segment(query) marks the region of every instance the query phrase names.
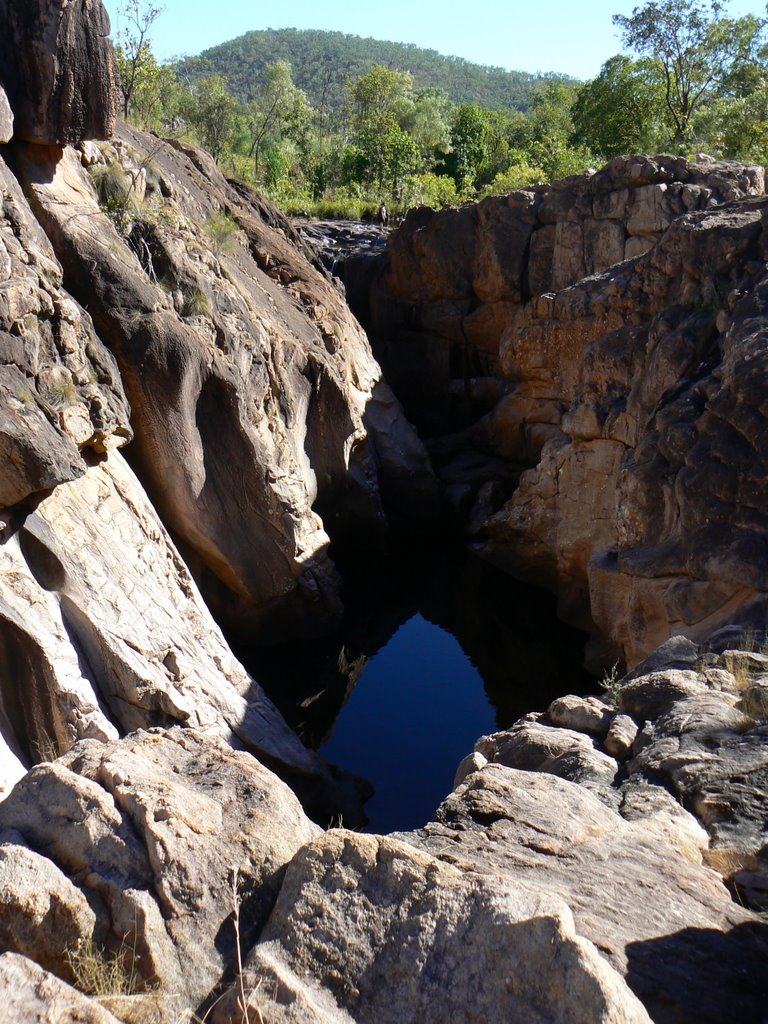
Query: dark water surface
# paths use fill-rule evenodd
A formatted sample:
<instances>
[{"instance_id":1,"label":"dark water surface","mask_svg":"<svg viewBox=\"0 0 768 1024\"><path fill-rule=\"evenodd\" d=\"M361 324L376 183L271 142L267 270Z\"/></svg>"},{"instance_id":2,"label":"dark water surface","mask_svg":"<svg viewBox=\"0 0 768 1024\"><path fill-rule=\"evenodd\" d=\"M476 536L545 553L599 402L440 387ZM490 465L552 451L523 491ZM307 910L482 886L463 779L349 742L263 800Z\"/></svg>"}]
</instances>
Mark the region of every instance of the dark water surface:
<instances>
[{"instance_id":1,"label":"dark water surface","mask_svg":"<svg viewBox=\"0 0 768 1024\"><path fill-rule=\"evenodd\" d=\"M248 666L307 745L342 768L371 782L375 793L366 805L370 831L384 832L423 826L450 790L457 766L480 735L508 726L528 711L543 710L557 695L594 689L594 681L580 669L585 635L557 621L554 598L544 591L521 584L473 555L398 551L380 562L359 562L345 573L347 620L338 636L324 641L240 652Z\"/></svg>"}]
</instances>

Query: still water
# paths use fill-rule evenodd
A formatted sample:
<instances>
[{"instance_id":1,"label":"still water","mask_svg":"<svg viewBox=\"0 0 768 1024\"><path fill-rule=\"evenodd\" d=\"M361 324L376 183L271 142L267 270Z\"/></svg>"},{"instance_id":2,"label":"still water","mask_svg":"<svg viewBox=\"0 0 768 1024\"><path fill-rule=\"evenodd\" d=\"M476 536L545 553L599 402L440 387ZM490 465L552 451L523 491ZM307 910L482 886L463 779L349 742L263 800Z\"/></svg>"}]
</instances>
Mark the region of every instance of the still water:
<instances>
[{"instance_id":1,"label":"still water","mask_svg":"<svg viewBox=\"0 0 768 1024\"><path fill-rule=\"evenodd\" d=\"M367 779L375 789L365 808L375 830L384 832L421 826L433 815L437 800L450 791L456 767L480 735L496 730L496 713L484 690L481 676L452 634L416 614L400 627L386 645L368 662L327 738L318 750L327 759Z\"/></svg>"},{"instance_id":2,"label":"still water","mask_svg":"<svg viewBox=\"0 0 768 1024\"><path fill-rule=\"evenodd\" d=\"M396 554L377 564L366 563L360 573L345 576L347 619L340 635L317 642L241 652L243 659L305 743L333 764L371 783L375 792L365 806L370 831L385 832L419 827L432 818L439 803L450 791L457 766L480 735L507 727L526 712L545 709L554 698L567 692L582 693L594 688L594 681L580 669L585 635L557 621L553 596L520 583L471 554L410 552Z\"/></svg>"}]
</instances>

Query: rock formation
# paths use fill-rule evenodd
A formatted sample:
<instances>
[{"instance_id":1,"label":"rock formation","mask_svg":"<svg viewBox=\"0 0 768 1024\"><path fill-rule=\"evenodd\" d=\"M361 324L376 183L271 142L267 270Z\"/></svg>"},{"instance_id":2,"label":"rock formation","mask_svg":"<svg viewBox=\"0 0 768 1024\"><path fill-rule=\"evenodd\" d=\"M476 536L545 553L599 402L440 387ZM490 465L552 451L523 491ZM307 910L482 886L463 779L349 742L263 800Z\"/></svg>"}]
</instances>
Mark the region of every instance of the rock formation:
<instances>
[{"instance_id":1,"label":"rock formation","mask_svg":"<svg viewBox=\"0 0 768 1024\"><path fill-rule=\"evenodd\" d=\"M475 421L461 437L524 471L510 501L487 522L487 553L515 574L555 590L564 619L596 632L590 662L609 666L618 656L632 666L675 631L699 638L733 619L765 623L764 523L757 510L764 504L763 430L757 381L765 362L761 342L764 192L763 168L666 158L620 158L600 172L449 212L415 211L392 237L390 258L369 295L370 324L385 367L397 364L406 378L403 399L429 402L442 432L457 425L455 402L471 402ZM432 374L408 377L413 358L432 366Z\"/></svg>"},{"instance_id":2,"label":"rock formation","mask_svg":"<svg viewBox=\"0 0 768 1024\"><path fill-rule=\"evenodd\" d=\"M229 625L247 631L312 630L334 621L340 592L327 544L375 543L393 521L418 528L433 515L436 491L427 458L335 287L277 212L245 188L226 182L204 153L125 129L102 147L89 139L110 131L112 57L98 0L63 4L5 3L0 16L0 139L0 201L0 982L8 1024L178 1024L179 1020L321 1022L486 1020L682 1024L763 1020L766 997L765 755L768 657L738 631L719 632L702 648L678 637L598 698L566 697L477 743L432 822L413 833L384 837L321 829L310 818L355 811L356 784L306 750L231 653L199 590ZM511 560L529 542L551 584L565 595L565 555L577 591L584 573L639 579L642 548L685 585L677 594L702 629L701 602L714 604L709 620L762 595L762 464L749 444L759 404L763 200L695 214L671 224L649 253L522 307L526 290L505 292L503 266L544 268L543 254L573 233L556 189L507 201L542 237L518 263L503 229L492 228L494 257L477 263L483 291L504 293L487 322L509 325L501 360L528 403L547 397L528 445L538 463L491 529ZM525 528L520 495L543 494L542 468L559 457L577 479L580 441L623 451L604 462L627 486L616 535L627 541L613 575L579 536L590 492L603 538L613 536L587 472L574 532L553 563L554 497L542 510L539 549ZM667 200L705 206L709 198L690 167L687 193L644 178L666 165L645 165L624 207L630 239L665 229ZM518 442L496 413L477 428L507 459ZM722 555L703 560L691 545L705 507ZM428 314L450 332L453 306L452 296ZM744 473L737 483L711 467L737 457ZM632 624L633 652L658 632ZM549 304L561 311L561 328L538 321ZM23 32L29 35L28 64L15 62ZM703 299L724 299L724 309L698 308ZM565 358L576 350L584 376Z\"/></svg>"},{"instance_id":3,"label":"rock formation","mask_svg":"<svg viewBox=\"0 0 768 1024\"><path fill-rule=\"evenodd\" d=\"M110 31L109 18L100 0L35 0L31 3L7 2L0 7L0 80L13 110L15 136L29 142L47 144L76 143L82 140L108 138L114 129L117 103L115 57L107 38ZM3 119L3 103L0 99L0 125Z\"/></svg>"}]
</instances>

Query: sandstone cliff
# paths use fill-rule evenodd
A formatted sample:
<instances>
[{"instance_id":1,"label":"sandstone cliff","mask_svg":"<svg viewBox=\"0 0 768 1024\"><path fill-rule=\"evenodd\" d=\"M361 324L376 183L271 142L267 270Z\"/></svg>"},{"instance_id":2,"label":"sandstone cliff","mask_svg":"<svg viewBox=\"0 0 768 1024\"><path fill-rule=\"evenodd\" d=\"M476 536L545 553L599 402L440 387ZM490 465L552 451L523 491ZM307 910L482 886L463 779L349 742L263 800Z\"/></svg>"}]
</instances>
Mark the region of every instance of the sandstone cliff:
<instances>
[{"instance_id":1,"label":"sandstone cliff","mask_svg":"<svg viewBox=\"0 0 768 1024\"><path fill-rule=\"evenodd\" d=\"M373 286L368 309L375 345L386 367L404 367L403 400L431 403L433 429L452 430L475 417L462 440L525 470L510 501L488 523L487 553L516 574L556 590L564 618L596 631L591 662L608 665L619 656L632 665L675 631L696 638L733 619L765 623L765 521L758 511L765 499L760 378L765 363L760 319L765 254L762 168L661 158L621 158L598 173L444 213L415 211L391 240L389 259ZM409 375L413 359L427 361L434 372L426 378Z\"/></svg>"}]
</instances>

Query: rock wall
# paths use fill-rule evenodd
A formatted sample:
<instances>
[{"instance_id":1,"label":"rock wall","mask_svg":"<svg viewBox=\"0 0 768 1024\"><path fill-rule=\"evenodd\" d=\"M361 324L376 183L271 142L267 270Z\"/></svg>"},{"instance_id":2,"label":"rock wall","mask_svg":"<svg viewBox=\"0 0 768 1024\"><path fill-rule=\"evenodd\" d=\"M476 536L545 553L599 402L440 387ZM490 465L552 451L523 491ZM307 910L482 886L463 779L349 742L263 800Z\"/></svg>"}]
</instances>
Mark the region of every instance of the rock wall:
<instances>
[{"instance_id":1,"label":"rock wall","mask_svg":"<svg viewBox=\"0 0 768 1024\"><path fill-rule=\"evenodd\" d=\"M764 187L762 168L658 158L620 158L598 173L444 213L417 210L391 238L389 262L374 285L369 309L377 353L411 371L409 351L428 360L435 373L405 381L405 401L427 397L442 432L461 426L455 399L474 399L463 440L525 471L511 500L487 524L486 553L519 576L548 586L558 594L562 617L596 633L588 660L595 668L623 658L631 666L675 631L698 638L734 618L765 622L764 525L758 512L765 480L764 431L754 381L764 363L761 335Z\"/></svg>"},{"instance_id":2,"label":"rock wall","mask_svg":"<svg viewBox=\"0 0 768 1024\"><path fill-rule=\"evenodd\" d=\"M328 555L329 531L338 544L377 544L393 519L419 529L433 515L436 487L424 449L383 380L363 334L332 283L275 209L248 190L229 185L205 153L127 130L102 149L88 140L76 151L58 141L109 132L102 91L114 98L114 81L103 76L114 61L102 6L86 1L36 12L22 102L16 94L15 66L4 53L0 68L13 108L14 138L0 150L0 483L0 787L5 792L33 764L86 738L113 739L130 730L181 724L250 750L290 780L313 815L359 820L362 789L304 749L254 680L235 661L189 569L222 620L254 637L277 639L283 631L316 633L332 627L340 614L339 577ZM23 32L29 9L5 4L3 48ZM58 131L25 108L42 104L72 132ZM19 130L19 113L40 125L40 135ZM78 62L71 53L95 47L93 61ZM131 443L127 453L137 477L116 449ZM68 95L58 110L58 88Z\"/></svg>"}]
</instances>

